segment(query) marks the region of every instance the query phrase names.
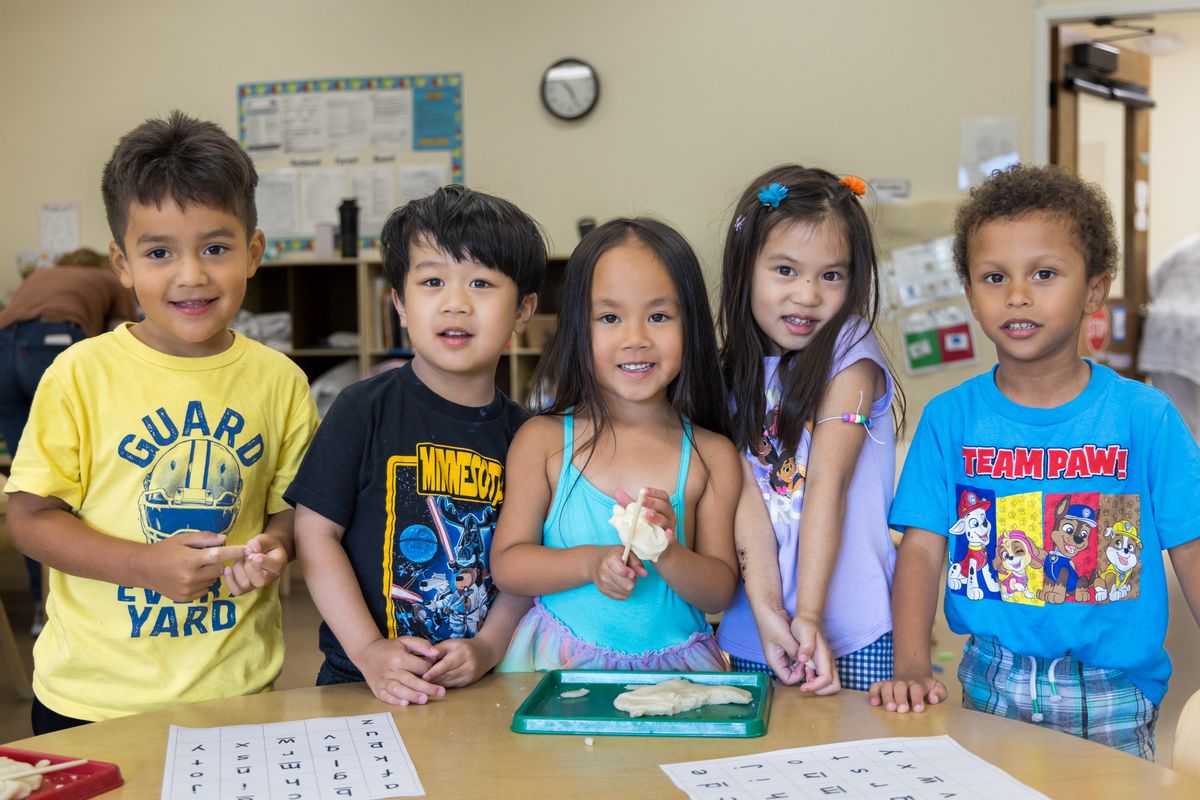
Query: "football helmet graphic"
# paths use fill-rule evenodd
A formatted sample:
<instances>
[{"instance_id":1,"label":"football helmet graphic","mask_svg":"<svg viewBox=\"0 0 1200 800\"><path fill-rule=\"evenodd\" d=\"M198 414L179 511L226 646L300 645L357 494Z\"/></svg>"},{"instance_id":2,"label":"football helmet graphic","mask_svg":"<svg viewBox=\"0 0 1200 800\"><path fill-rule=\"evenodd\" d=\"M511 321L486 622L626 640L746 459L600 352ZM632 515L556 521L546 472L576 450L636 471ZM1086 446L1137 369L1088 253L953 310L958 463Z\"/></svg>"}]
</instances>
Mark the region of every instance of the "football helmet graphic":
<instances>
[{"instance_id":1,"label":"football helmet graphic","mask_svg":"<svg viewBox=\"0 0 1200 800\"><path fill-rule=\"evenodd\" d=\"M221 534L228 532L236 520L240 507L242 480L236 456L220 443L201 439L181 441L164 452L145 479L143 492L139 498L139 516L144 536L149 543L160 541L182 530L198 530Z\"/></svg>"}]
</instances>

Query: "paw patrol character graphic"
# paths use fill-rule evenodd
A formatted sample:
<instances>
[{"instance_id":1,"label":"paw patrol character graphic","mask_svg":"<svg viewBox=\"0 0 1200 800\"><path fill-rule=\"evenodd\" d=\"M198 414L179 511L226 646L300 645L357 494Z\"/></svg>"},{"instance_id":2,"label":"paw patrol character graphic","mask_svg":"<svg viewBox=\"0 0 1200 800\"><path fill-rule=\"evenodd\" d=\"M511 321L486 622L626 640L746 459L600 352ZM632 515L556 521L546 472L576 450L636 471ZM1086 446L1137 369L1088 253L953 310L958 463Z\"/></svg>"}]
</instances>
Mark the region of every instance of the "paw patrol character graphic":
<instances>
[{"instance_id":1,"label":"paw patrol character graphic","mask_svg":"<svg viewBox=\"0 0 1200 800\"><path fill-rule=\"evenodd\" d=\"M1044 561L1045 584L1038 597L1048 603L1060 604L1066 601L1068 593L1077 602L1088 602L1090 598L1089 582L1081 580L1075 558L1087 549L1090 535L1097 527L1095 508L1084 504L1070 505L1070 496L1065 496L1057 503L1054 510L1054 527L1050 534L1053 546Z\"/></svg>"},{"instance_id":2,"label":"paw patrol character graphic","mask_svg":"<svg viewBox=\"0 0 1200 800\"><path fill-rule=\"evenodd\" d=\"M1096 602L1114 602L1128 597L1136 588L1136 579L1131 580L1132 574L1139 563L1142 546L1137 528L1128 520L1120 520L1105 530L1101 542L1103 547L1101 564L1107 563L1098 573L1093 584Z\"/></svg>"},{"instance_id":3,"label":"paw patrol character graphic","mask_svg":"<svg viewBox=\"0 0 1200 800\"><path fill-rule=\"evenodd\" d=\"M993 566L999 579L1001 597L1006 600L1017 595L1021 595L1029 599L1036 599L1036 593L1030 589L1030 568L1042 568L1046 554L1042 548L1033 543L1022 530L1012 530L1000 534L997 543L997 554L993 562Z\"/></svg>"},{"instance_id":4,"label":"paw patrol character graphic","mask_svg":"<svg viewBox=\"0 0 1200 800\"><path fill-rule=\"evenodd\" d=\"M959 561L950 565L948 572L948 587L953 590L961 590L965 585L967 598L971 600L983 599L985 594L978 581L981 575L987 588L994 594L1000 591L1000 587L989 566L987 556L987 546L990 540L992 526L985 513L991 506L991 501L982 498L969 488L961 493L958 505L958 519L949 532L951 536L960 535L966 539L967 554Z\"/></svg>"},{"instance_id":5,"label":"paw patrol character graphic","mask_svg":"<svg viewBox=\"0 0 1200 800\"><path fill-rule=\"evenodd\" d=\"M180 441L164 452L146 476L138 501L139 517L143 533L148 543L158 542L180 531L194 530L225 534L233 527L240 509L240 495L243 484L237 457L220 443L202 439Z\"/></svg>"}]
</instances>

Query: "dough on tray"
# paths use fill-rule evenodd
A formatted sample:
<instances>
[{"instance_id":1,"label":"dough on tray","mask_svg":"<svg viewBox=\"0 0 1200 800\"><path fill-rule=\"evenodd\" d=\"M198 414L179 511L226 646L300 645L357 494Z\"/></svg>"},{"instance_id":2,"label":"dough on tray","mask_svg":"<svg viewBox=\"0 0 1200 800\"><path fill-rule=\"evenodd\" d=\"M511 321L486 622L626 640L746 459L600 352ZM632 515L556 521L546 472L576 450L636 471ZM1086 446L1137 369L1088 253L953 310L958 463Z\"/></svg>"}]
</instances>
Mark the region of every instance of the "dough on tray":
<instances>
[{"instance_id":1,"label":"dough on tray","mask_svg":"<svg viewBox=\"0 0 1200 800\"><path fill-rule=\"evenodd\" d=\"M675 678L655 684L645 685L618 695L614 701L614 707L634 717L647 716L670 716L707 705L750 704L754 696L748 691L731 685L711 685L694 683L682 678Z\"/></svg>"}]
</instances>

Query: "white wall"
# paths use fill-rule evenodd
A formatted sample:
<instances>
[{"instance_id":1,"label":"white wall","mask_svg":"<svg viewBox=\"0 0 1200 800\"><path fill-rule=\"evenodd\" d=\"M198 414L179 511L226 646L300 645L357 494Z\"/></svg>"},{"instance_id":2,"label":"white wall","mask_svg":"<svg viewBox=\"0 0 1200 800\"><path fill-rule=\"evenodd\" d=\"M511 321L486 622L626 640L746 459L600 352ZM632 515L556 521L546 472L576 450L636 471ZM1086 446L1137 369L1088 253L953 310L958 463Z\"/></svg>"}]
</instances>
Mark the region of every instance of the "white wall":
<instances>
[{"instance_id":1,"label":"white wall","mask_svg":"<svg viewBox=\"0 0 1200 800\"><path fill-rule=\"evenodd\" d=\"M1197 145L1197 133L1200 129L1200 106L1196 102L1197 79L1200 75L1200 13L1192 13L1160 21L1184 42L1182 50L1172 54L1154 57L1152 61L1152 94L1159 103L1151 116L1151 176L1149 248L1149 261L1152 269L1174 244L1200 231L1200 203L1197 198L1200 187L1200 149Z\"/></svg>"}]
</instances>

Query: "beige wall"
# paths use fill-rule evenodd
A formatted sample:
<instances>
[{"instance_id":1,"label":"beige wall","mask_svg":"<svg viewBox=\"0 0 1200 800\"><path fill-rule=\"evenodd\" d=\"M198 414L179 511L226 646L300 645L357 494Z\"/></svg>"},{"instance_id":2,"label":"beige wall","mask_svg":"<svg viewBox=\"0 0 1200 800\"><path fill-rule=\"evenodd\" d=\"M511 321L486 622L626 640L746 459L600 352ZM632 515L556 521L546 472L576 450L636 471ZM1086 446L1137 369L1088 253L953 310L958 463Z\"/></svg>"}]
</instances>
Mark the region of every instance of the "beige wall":
<instances>
[{"instance_id":1,"label":"beige wall","mask_svg":"<svg viewBox=\"0 0 1200 800\"><path fill-rule=\"evenodd\" d=\"M218 0L206 3L44 0L0 0L0 95L5 109L0 164L6 190L0 196L0 294L15 284L14 253L37 244L38 203L75 200L83 205L83 241L94 246L108 243L97 182L116 137L143 119L179 107L233 129L236 123L235 86L240 82L303 77L458 70L464 74L466 173L469 184L513 198L546 225L559 252L571 249L576 217L653 212L679 225L708 262L718 254L718 229L743 182L782 159L821 163L837 171L910 178L917 198L953 197L959 116L1010 115L1020 118L1024 152L1030 152L1033 1L1029 0L925 0L919 3L767 0L751 3L669 0L471 2ZM601 73L602 99L593 115L579 124L557 123L541 108L536 86L546 65L567 54L589 59Z\"/></svg>"},{"instance_id":2,"label":"beige wall","mask_svg":"<svg viewBox=\"0 0 1200 800\"><path fill-rule=\"evenodd\" d=\"M1035 0L865 0L837 4L821 0L610 0L541 0L422 2L407 0L271 0L149 3L0 0L0 104L7 112L0 124L0 220L0 297L16 286L15 254L38 245L38 204L77 201L83 206L83 243L103 249L109 239L98 189L100 172L117 138L144 118L179 108L235 129L237 83L302 77L454 71L464 74L466 178L470 185L511 198L545 224L557 253L570 252L576 218L652 212L676 224L693 243L714 280L722 230L734 199L748 179L771 164L791 159L868 177L904 177L912 182L913 204L877 210L880 250L948 232L955 202L959 120L963 116L1016 116L1022 156L1032 159ZM601 101L591 116L576 124L555 121L541 107L536 88L545 66L566 54L586 58L598 68L602 84ZM982 368L970 366L906 382L914 425L925 400ZM1050 10L1082 4L1057 0L1040 4ZM981 339L981 363L989 363L993 350Z\"/></svg>"}]
</instances>

